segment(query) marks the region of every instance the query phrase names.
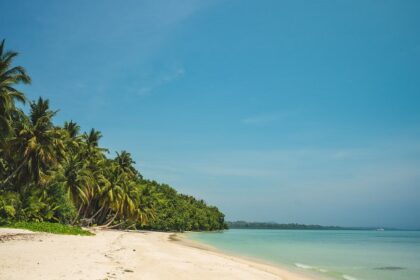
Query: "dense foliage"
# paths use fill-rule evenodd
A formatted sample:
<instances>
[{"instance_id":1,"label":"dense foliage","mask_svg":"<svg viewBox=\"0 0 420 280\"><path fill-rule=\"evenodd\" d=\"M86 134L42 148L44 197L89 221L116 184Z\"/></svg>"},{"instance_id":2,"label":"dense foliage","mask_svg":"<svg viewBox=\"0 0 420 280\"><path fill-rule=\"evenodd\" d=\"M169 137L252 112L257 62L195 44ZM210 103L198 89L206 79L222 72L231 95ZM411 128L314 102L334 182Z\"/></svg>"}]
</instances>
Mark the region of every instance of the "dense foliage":
<instances>
[{"instance_id":1,"label":"dense foliage","mask_svg":"<svg viewBox=\"0 0 420 280\"><path fill-rule=\"evenodd\" d=\"M29 103L29 114L25 114L16 103L24 105L28 102L24 94L15 87L19 83L29 84L31 80L22 66L13 67L12 63L17 53L4 50L4 40L0 45L0 225L18 221L57 222L65 224L94 225L103 227L140 228L163 230L216 230L225 228L224 215L215 207L208 206L201 200L177 193L172 187L143 179L141 175L134 167L135 162L127 151L118 152L115 158L107 158L108 150L103 148L99 144L102 134L94 129L81 134L79 125L72 121L66 122L61 126L54 124L53 119L57 112L50 108L49 101L42 98Z\"/></svg>"},{"instance_id":2,"label":"dense foliage","mask_svg":"<svg viewBox=\"0 0 420 280\"><path fill-rule=\"evenodd\" d=\"M179 194L172 188L164 184L159 184L153 181L144 180L145 185L145 189L148 193L143 197L148 198L153 198L147 202L152 204L151 208L155 209L155 214L153 219L151 219L149 223L144 225L143 228L148 229L152 229L165 231L172 230L180 231L201 230L221 230L227 228L224 222L224 215L220 213L216 207L208 206L206 204L203 200L198 200L191 196Z\"/></svg>"}]
</instances>

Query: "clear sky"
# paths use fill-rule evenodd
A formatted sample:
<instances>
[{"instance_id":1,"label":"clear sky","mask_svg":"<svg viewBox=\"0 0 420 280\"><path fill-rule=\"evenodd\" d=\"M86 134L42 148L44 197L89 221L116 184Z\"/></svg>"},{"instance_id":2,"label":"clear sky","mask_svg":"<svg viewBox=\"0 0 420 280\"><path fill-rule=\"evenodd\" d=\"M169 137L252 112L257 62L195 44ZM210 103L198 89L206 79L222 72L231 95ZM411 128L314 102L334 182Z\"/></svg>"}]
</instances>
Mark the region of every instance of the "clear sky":
<instances>
[{"instance_id":1,"label":"clear sky","mask_svg":"<svg viewBox=\"0 0 420 280\"><path fill-rule=\"evenodd\" d=\"M6 38L7 47L20 52L17 62L25 66L33 80L33 85L23 88L31 100L41 96L51 99L52 108L60 109L56 122L60 124L67 120L76 120L85 131L93 127L105 134L101 144L115 151L124 149L132 153L142 174L146 177L170 184L181 192L194 195L218 206L230 220L293 222L354 226L387 226L420 228L420 1L329 0L307 1L190 0L104 1L10 1L0 0L0 38Z\"/></svg>"}]
</instances>

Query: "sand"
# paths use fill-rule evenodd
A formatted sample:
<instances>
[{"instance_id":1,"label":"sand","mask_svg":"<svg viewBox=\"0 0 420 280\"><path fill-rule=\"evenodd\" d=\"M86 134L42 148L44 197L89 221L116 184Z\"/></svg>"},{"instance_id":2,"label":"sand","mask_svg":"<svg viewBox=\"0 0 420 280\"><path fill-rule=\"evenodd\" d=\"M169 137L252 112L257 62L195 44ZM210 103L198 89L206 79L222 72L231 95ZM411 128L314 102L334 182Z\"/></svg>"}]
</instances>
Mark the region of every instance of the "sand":
<instances>
[{"instance_id":1,"label":"sand","mask_svg":"<svg viewBox=\"0 0 420 280\"><path fill-rule=\"evenodd\" d=\"M26 230L6 229L0 229L0 280L40 279L44 280L69 279L75 280L148 279L197 279L201 280L212 279L255 279L312 280L307 276L276 267L210 250L196 244L182 241L171 233L149 232L129 232L105 230L97 231L95 236L78 236L35 233Z\"/></svg>"}]
</instances>

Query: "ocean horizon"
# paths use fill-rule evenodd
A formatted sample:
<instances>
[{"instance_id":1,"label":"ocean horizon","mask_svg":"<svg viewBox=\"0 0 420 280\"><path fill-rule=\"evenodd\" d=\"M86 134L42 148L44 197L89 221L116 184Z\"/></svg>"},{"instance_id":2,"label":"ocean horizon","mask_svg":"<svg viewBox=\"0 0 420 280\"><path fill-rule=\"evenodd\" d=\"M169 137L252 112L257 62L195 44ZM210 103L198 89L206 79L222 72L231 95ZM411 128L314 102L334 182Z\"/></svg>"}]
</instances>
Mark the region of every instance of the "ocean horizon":
<instances>
[{"instance_id":1,"label":"ocean horizon","mask_svg":"<svg viewBox=\"0 0 420 280\"><path fill-rule=\"evenodd\" d=\"M219 232L192 232L186 234L188 238L211 246L225 252L251 258L257 259L286 268L297 270L321 279L368 280L418 280L420 275L420 231L408 230L377 231L373 230L288 230L266 229L232 229Z\"/></svg>"}]
</instances>

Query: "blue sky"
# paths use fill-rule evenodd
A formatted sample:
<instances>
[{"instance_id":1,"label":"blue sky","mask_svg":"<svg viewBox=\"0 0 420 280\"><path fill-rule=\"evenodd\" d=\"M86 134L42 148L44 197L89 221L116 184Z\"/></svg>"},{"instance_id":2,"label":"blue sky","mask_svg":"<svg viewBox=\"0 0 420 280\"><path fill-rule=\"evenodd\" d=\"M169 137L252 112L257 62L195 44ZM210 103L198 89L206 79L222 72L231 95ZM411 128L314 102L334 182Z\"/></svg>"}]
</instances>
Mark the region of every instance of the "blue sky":
<instances>
[{"instance_id":1,"label":"blue sky","mask_svg":"<svg viewBox=\"0 0 420 280\"><path fill-rule=\"evenodd\" d=\"M0 37L6 38L8 47L21 52L17 62L25 66L33 79L32 86L24 88L29 98L46 97L60 111L56 121L75 120L87 131L93 126L104 133L102 144L113 151L126 150L131 152L145 177L172 184L178 190L204 199L224 211L229 219L327 224L350 226L387 226L420 228L420 22L418 1L267 1L196 1L192 0L114 1L18 1L0 1Z\"/></svg>"}]
</instances>

